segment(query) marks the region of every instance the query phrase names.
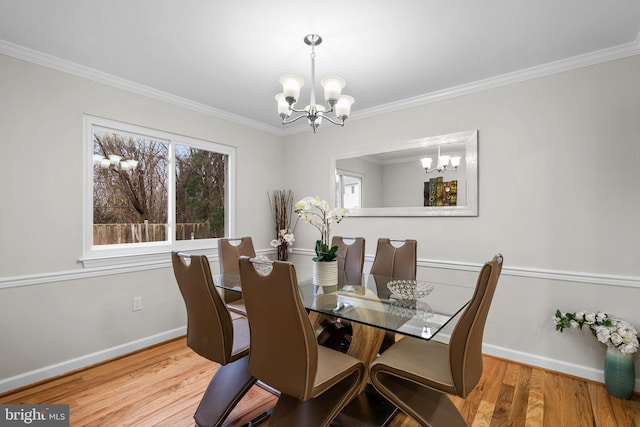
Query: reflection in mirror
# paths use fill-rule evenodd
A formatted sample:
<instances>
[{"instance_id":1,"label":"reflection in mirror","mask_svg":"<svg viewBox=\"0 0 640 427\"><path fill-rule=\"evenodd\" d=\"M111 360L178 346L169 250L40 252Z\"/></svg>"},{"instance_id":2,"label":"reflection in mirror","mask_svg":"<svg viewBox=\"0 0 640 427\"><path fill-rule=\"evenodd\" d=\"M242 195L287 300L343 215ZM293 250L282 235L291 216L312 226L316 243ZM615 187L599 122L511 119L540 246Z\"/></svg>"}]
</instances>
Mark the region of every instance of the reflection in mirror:
<instances>
[{"instance_id":1,"label":"reflection in mirror","mask_svg":"<svg viewBox=\"0 0 640 427\"><path fill-rule=\"evenodd\" d=\"M335 205L349 209L351 216L477 216L477 130L468 131L420 139L389 147L340 154L335 157L331 168L335 173Z\"/></svg>"},{"instance_id":2,"label":"reflection in mirror","mask_svg":"<svg viewBox=\"0 0 640 427\"><path fill-rule=\"evenodd\" d=\"M363 177L358 174L338 169L336 171L336 194L341 196L337 200L337 206L348 209L361 208L362 206L362 189Z\"/></svg>"}]
</instances>

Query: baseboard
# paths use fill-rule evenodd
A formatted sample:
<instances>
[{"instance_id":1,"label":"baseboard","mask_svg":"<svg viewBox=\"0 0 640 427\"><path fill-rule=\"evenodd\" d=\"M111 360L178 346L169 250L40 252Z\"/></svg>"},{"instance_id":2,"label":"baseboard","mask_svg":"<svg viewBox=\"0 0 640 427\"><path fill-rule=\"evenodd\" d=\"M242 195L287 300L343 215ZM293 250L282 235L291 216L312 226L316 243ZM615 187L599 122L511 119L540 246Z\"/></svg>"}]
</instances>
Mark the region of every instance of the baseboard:
<instances>
[{"instance_id":1,"label":"baseboard","mask_svg":"<svg viewBox=\"0 0 640 427\"><path fill-rule=\"evenodd\" d=\"M581 378L601 383L604 383L604 370L570 363L537 355L484 343L483 346L483 353L487 355L493 356L532 366ZM635 380L634 390L640 393L640 378Z\"/></svg>"},{"instance_id":2,"label":"baseboard","mask_svg":"<svg viewBox=\"0 0 640 427\"><path fill-rule=\"evenodd\" d=\"M0 393L2 393L57 376L120 356L166 341L182 336L186 334L186 326L164 332L90 354L28 372L12 377L0 379ZM489 355L541 368L598 382L604 383L604 374L603 370L569 363L533 354L510 349L490 344L483 344L483 353ZM640 391L640 379L636 379L635 387L636 392ZM443 334L440 338L445 342L448 337Z\"/></svg>"},{"instance_id":3,"label":"baseboard","mask_svg":"<svg viewBox=\"0 0 640 427\"><path fill-rule=\"evenodd\" d=\"M186 334L186 326L184 326L113 347L38 369L8 378L0 379L0 393L15 389L44 380L48 379L79 369L83 368L157 344L166 341L182 336Z\"/></svg>"}]
</instances>

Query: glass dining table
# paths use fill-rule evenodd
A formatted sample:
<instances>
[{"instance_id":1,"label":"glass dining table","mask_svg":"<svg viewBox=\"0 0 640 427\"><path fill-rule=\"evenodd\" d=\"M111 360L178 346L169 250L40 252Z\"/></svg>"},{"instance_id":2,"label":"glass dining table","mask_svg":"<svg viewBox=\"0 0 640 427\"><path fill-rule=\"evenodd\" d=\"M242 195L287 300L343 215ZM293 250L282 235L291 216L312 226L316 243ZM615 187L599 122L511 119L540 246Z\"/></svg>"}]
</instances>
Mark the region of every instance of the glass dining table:
<instances>
[{"instance_id":1,"label":"glass dining table","mask_svg":"<svg viewBox=\"0 0 640 427\"><path fill-rule=\"evenodd\" d=\"M338 285L327 287L316 286L311 278L298 279L300 295L314 325L320 324L323 319L342 319L352 322L351 343L346 353L361 360L368 367L376 357L386 331L427 340L432 339L456 318L469 302L474 292L474 287L467 284L442 283L422 280L404 280L386 276L338 271ZM377 393L368 383L363 389L363 393L344 409L331 425L335 427L380 426L386 425L395 414L396 408ZM216 286L233 291L242 292L239 272L220 274L214 278ZM268 272L269 264L256 264L256 268L263 268Z\"/></svg>"},{"instance_id":2,"label":"glass dining table","mask_svg":"<svg viewBox=\"0 0 640 427\"><path fill-rule=\"evenodd\" d=\"M379 329L427 340L431 339L446 326L466 307L472 296L474 288L467 285L434 282L419 280L405 280L373 274L356 274L338 271L338 285L329 287L315 286L311 278L299 280L299 289L305 308L312 312L336 318L348 320ZM242 289L239 273L234 272L216 276L215 281L216 286L241 293Z\"/></svg>"}]
</instances>

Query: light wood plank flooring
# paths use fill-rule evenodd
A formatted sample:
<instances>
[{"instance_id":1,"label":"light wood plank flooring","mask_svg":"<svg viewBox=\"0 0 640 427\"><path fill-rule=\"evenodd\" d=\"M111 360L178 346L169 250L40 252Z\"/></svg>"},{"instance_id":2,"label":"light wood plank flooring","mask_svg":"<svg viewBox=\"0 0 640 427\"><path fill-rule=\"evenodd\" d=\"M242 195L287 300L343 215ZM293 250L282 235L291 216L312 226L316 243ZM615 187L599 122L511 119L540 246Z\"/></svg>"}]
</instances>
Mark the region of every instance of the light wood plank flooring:
<instances>
[{"instance_id":1,"label":"light wood plank flooring","mask_svg":"<svg viewBox=\"0 0 640 427\"><path fill-rule=\"evenodd\" d=\"M201 396L217 366L199 356L186 347L186 340L181 338L48 381L0 395L0 403L58 403L69 404L71 426L165 426L169 427L194 426L193 415ZM484 373L477 387L466 399L451 398L465 417L469 426L542 426L553 427L576 426L640 426L640 396L636 393L631 400L623 400L610 396L603 385L496 358L485 356ZM231 414L225 425L239 426L256 416L275 403L275 396L255 385ZM390 427L413 427L419 425L400 413L391 422Z\"/></svg>"}]
</instances>

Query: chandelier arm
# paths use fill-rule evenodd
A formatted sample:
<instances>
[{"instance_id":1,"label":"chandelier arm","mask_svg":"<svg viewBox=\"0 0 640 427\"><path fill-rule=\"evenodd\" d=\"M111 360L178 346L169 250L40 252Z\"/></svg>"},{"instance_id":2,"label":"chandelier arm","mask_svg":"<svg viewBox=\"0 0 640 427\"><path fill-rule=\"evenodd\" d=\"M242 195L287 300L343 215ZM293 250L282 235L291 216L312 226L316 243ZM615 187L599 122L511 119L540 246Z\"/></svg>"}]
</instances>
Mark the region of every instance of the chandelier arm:
<instances>
[{"instance_id":1,"label":"chandelier arm","mask_svg":"<svg viewBox=\"0 0 640 427\"><path fill-rule=\"evenodd\" d=\"M307 115L300 115L291 120L288 120L288 121L285 119L282 120L282 124L287 124L292 123L302 118L306 118L309 116Z\"/></svg>"},{"instance_id":2,"label":"chandelier arm","mask_svg":"<svg viewBox=\"0 0 640 427\"><path fill-rule=\"evenodd\" d=\"M338 122L333 120L329 117L325 115L323 115L322 118L329 121L330 122L336 125L340 126L344 126L344 120L341 119L341 122Z\"/></svg>"},{"instance_id":3,"label":"chandelier arm","mask_svg":"<svg viewBox=\"0 0 640 427\"><path fill-rule=\"evenodd\" d=\"M449 171L457 171L458 167L453 167L443 166L439 167L437 166L429 169L425 168L424 169L426 174L436 171L439 173L443 173Z\"/></svg>"}]
</instances>

